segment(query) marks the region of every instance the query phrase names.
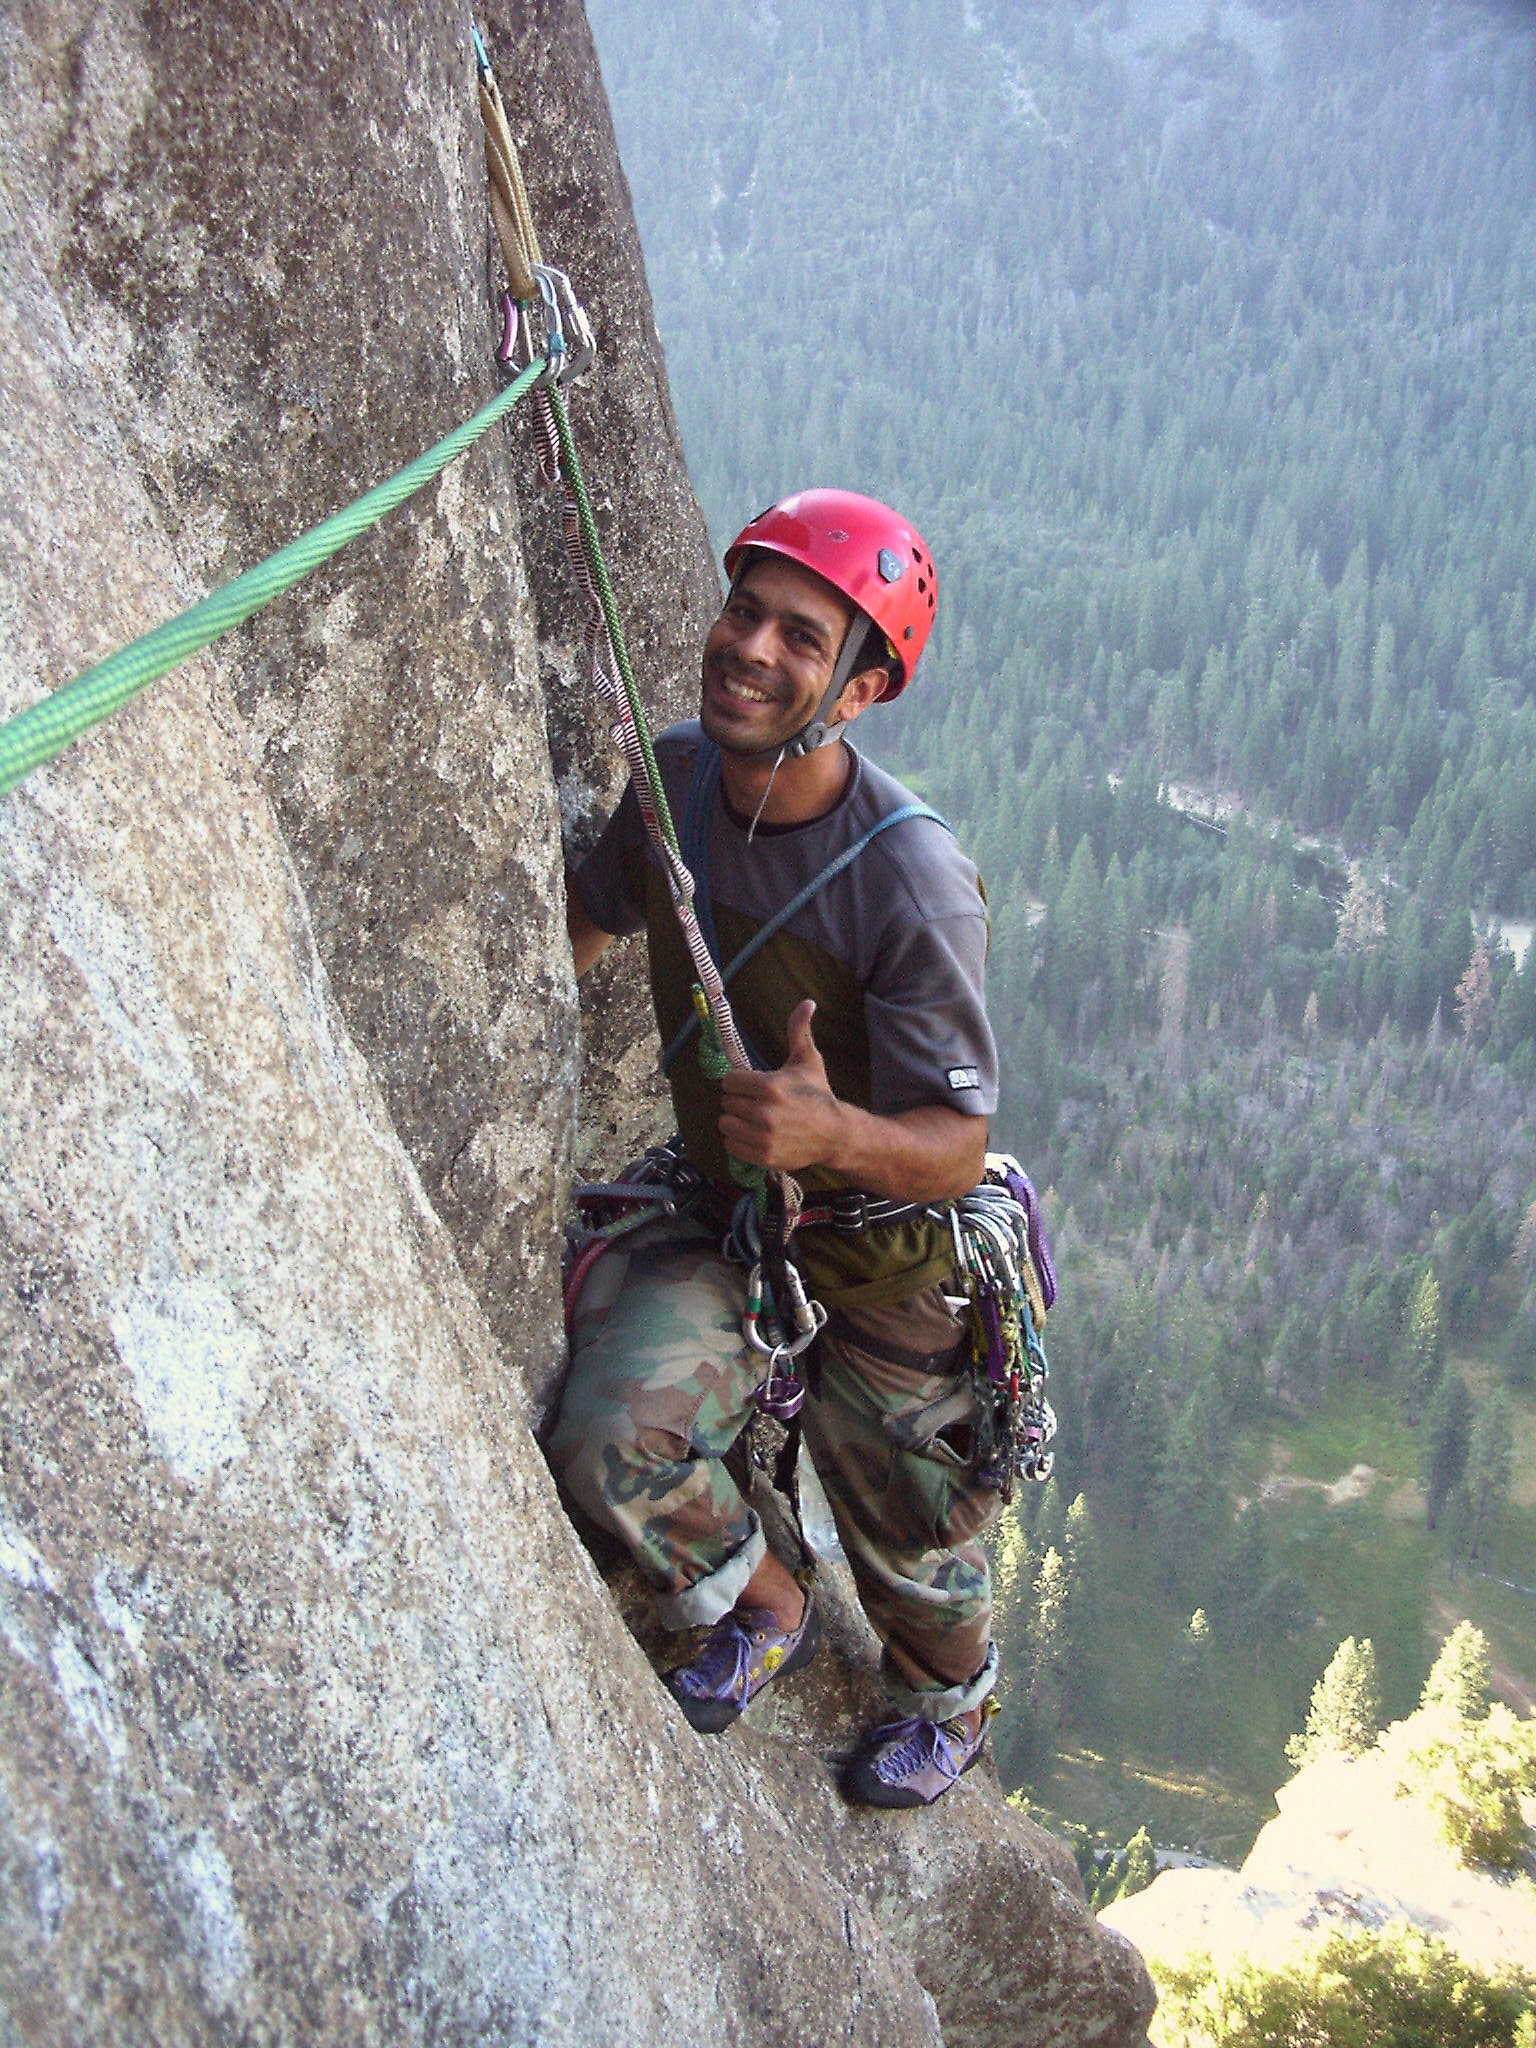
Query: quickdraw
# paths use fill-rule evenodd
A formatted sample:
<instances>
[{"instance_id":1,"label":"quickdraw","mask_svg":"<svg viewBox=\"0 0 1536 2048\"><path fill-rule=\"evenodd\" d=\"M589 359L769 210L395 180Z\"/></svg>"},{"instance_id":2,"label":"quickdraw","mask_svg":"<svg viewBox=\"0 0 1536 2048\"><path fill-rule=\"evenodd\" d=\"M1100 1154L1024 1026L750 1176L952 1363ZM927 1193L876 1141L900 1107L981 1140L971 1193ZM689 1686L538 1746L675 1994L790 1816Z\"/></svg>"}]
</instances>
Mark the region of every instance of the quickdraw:
<instances>
[{"instance_id":1,"label":"quickdraw","mask_svg":"<svg viewBox=\"0 0 1536 2048\"><path fill-rule=\"evenodd\" d=\"M971 1344L970 1367L977 1405L975 1465L980 1480L1009 1501L1016 1478L1042 1484L1053 1471L1056 1419L1046 1393L1049 1368L1040 1333L1056 1295L1056 1278L1043 1228L1038 1195L1017 1161L1007 1154L988 1154L984 1182L950 1208L949 1217L963 1293L954 1303L968 1314Z\"/></svg>"},{"instance_id":2,"label":"quickdraw","mask_svg":"<svg viewBox=\"0 0 1536 2048\"><path fill-rule=\"evenodd\" d=\"M544 368L538 383L574 384L587 374L596 358L596 344L590 324L567 273L541 263L532 270L540 295L543 323L542 347L533 329L533 305L515 300L510 292L502 293L503 334L495 353L496 363L504 373L516 374L542 360Z\"/></svg>"}]
</instances>

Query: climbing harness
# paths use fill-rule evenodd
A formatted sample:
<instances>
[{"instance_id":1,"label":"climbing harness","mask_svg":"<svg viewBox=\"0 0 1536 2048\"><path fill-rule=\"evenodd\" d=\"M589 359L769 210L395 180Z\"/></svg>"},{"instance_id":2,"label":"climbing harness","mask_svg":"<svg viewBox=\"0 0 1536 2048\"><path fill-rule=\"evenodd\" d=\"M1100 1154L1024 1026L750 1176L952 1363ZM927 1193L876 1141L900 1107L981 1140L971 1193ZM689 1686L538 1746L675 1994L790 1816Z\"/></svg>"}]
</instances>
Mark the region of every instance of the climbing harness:
<instances>
[{"instance_id":1,"label":"climbing harness","mask_svg":"<svg viewBox=\"0 0 1536 2048\"><path fill-rule=\"evenodd\" d=\"M1038 1192L1015 1157L989 1152L983 1182L953 1204L900 1203L845 1189L812 1200L801 1213L798 1226L852 1233L922 1217L948 1224L961 1293L945 1297L966 1320L969 1345L965 1369L971 1384L975 1417L971 1466L980 1482L1010 1500L1016 1480L1042 1484L1052 1476L1057 1421L1046 1391L1050 1371L1042 1335L1058 1290ZM691 1166L676 1137L653 1149L619 1182L577 1183L572 1196L580 1220L569 1235L570 1267L565 1296L568 1327L582 1286L596 1260L631 1232L657 1220L687 1219L707 1227L720 1192ZM744 1335L750 1348L769 1363L755 1396L760 1411L789 1426L796 1422L806 1393L798 1362L829 1321L820 1302L807 1301L798 1270L788 1262L786 1282L794 1331L775 1318L764 1298L762 1225L755 1202L746 1194L735 1202L720 1241L721 1254L748 1271ZM794 1435L781 1453L774 1484L793 1498Z\"/></svg>"},{"instance_id":2,"label":"climbing harness","mask_svg":"<svg viewBox=\"0 0 1536 2048\"><path fill-rule=\"evenodd\" d=\"M805 1388L795 1368L827 1323L824 1305L808 1297L802 1276L787 1254L775 1190L770 1181L766 1206L761 1212L754 1191L743 1191L731 1206L720 1240L721 1255L748 1269L742 1331L747 1347L765 1360L764 1377L754 1395L761 1410L780 1422L790 1422L803 1404ZM577 1221L567 1232L567 1275L564 1291L567 1330L573 1326L577 1296L596 1262L631 1233L657 1221L688 1220L707 1228L720 1211L720 1193L690 1164L675 1137L664 1146L654 1147L620 1181L576 1183L571 1192Z\"/></svg>"},{"instance_id":3,"label":"climbing harness","mask_svg":"<svg viewBox=\"0 0 1536 2048\"><path fill-rule=\"evenodd\" d=\"M970 1372L977 1410L974 1468L980 1481L1009 1501L1016 1478L1042 1484L1053 1471L1056 1418L1045 1393L1049 1370L1041 1334L1058 1289L1035 1188L1015 1158L988 1153L984 1181L950 1208L949 1219L963 1292L952 1304L966 1313L970 1335Z\"/></svg>"}]
</instances>

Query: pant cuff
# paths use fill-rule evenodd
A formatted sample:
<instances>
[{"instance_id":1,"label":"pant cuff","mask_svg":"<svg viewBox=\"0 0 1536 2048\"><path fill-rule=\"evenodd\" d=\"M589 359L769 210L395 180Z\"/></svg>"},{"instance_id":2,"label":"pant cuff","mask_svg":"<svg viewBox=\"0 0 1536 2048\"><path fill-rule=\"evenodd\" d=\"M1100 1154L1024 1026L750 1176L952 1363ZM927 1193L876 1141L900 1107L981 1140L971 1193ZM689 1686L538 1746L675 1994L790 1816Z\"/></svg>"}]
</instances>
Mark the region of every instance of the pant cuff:
<instances>
[{"instance_id":1,"label":"pant cuff","mask_svg":"<svg viewBox=\"0 0 1536 2048\"><path fill-rule=\"evenodd\" d=\"M656 1608L663 1625L674 1630L712 1624L730 1612L752 1575L767 1553L766 1539L756 1513L751 1511L752 1531L740 1547L715 1569L679 1594L656 1596Z\"/></svg>"},{"instance_id":2,"label":"pant cuff","mask_svg":"<svg viewBox=\"0 0 1536 2048\"><path fill-rule=\"evenodd\" d=\"M980 1671L971 1681L944 1689L914 1689L899 1679L887 1652L882 1660L884 1681L894 1703L903 1713L938 1722L978 1708L994 1689L999 1672L999 1654L995 1642L989 1645L986 1659Z\"/></svg>"}]
</instances>

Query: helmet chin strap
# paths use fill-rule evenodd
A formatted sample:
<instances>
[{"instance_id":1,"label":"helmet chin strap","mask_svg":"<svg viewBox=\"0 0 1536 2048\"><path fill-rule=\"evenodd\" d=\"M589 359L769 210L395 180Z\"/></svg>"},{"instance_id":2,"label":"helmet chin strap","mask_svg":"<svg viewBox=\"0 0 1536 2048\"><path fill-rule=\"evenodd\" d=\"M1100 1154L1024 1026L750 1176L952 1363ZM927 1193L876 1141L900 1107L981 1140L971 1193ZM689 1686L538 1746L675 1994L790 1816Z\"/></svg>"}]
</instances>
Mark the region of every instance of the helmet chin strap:
<instances>
[{"instance_id":1,"label":"helmet chin strap","mask_svg":"<svg viewBox=\"0 0 1536 2048\"><path fill-rule=\"evenodd\" d=\"M871 621L860 611L855 610L827 688L810 722L784 746L784 758L799 759L826 744L841 741L845 735L845 726L840 722L833 725L828 722L852 673L854 663L863 644Z\"/></svg>"}]
</instances>

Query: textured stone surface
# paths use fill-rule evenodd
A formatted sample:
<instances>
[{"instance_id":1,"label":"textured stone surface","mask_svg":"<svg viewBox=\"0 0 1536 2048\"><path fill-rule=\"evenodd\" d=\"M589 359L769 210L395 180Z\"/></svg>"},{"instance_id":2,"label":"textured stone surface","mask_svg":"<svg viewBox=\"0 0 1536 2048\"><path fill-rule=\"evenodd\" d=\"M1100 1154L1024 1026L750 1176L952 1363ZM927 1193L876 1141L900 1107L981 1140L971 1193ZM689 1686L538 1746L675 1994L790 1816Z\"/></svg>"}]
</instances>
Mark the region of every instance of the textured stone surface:
<instances>
[{"instance_id":1,"label":"textured stone surface","mask_svg":"<svg viewBox=\"0 0 1536 2048\"><path fill-rule=\"evenodd\" d=\"M1277 1815L1262 1829L1240 1871L1216 1868L1165 1870L1148 1890L1110 1908L1108 1917L1131 1939L1171 1963L1201 1951L1226 1968L1244 1956L1277 1968L1326 1938L1410 1924L1435 1937L1480 1969L1493 1973L1529 1967L1536 1954L1536 1903L1529 1890L1490 1869L1464 1866L1443 1839L1431 1801L1403 1784L1395 1758L1379 1750L1357 1758L1334 1755L1315 1760L1276 1793Z\"/></svg>"},{"instance_id":2,"label":"textured stone surface","mask_svg":"<svg viewBox=\"0 0 1536 2048\"><path fill-rule=\"evenodd\" d=\"M1104 2044L1104 2048L1140 2048L1154 2002L1145 1967L1128 1939L1105 1928L1086 1910L1081 1879L1068 1846L1006 1806L988 1755L931 1810L882 1814L849 1808L836 1793L836 1779L858 1731L891 1714L878 1678L878 1647L862 1616L846 1565L822 1559L817 1572L827 1648L808 1672L765 1694L726 1740L800 1841L815 1842L817 1860L831 1878L868 1906L877 1924L911 1959L939 2009L946 2048L1053 2048L1053 2044ZM622 1610L659 1668L676 1650L651 1620L637 1574L598 1546ZM777 1498L758 1479L757 1502L779 1552L793 1564L798 1555Z\"/></svg>"},{"instance_id":3,"label":"textured stone surface","mask_svg":"<svg viewBox=\"0 0 1536 2048\"><path fill-rule=\"evenodd\" d=\"M786 1715L820 1714L813 1745L773 1717L711 1746L681 1723L560 1509L527 1423L559 1359L555 1227L572 1151L577 1014L560 930L559 823L579 832L612 777L571 694L577 619L516 428L258 620L167 679L0 805L0 2038L37 2043L788 2043L925 2044L949 2041L1134 2041L1146 2000L1064 1882L1059 1856L972 1783L937 1831L843 1814L824 1759L868 1689L868 1639L844 1616L847 1651ZM51 0L0 15L0 717L146 628L397 466L487 397L484 208L464 15L279 6L218 9ZM665 694L687 691L711 576L675 444L626 204L579 9L550 4L487 21L509 85L524 55L539 112L518 114L548 250L581 273L616 367L579 399L640 659ZM598 1013L600 1075L633 1050L633 973ZM1024 1952L1052 2030L1012 2029Z\"/></svg>"},{"instance_id":4,"label":"textured stone surface","mask_svg":"<svg viewBox=\"0 0 1536 2048\"><path fill-rule=\"evenodd\" d=\"M418 1L379 12L294 5L207 10L189 4L93 5L63 0L3 24L6 104L20 117L7 146L7 191L69 327L79 367L109 391L114 424L190 596L224 581L408 461L493 394L491 263L467 18ZM294 860L335 995L510 1360L537 1380L547 1367L551 1262L568 1140L530 1133L527 1104L574 1107L570 982L551 960L561 909L556 845L562 817L578 841L617 783L578 655L582 616L525 411L437 485L265 613L222 658ZM681 704L714 588L700 519L683 474L632 221L585 23L578 8L493 9L487 20L550 255L582 279L603 344L603 366L572 400L579 441L603 443L591 480L651 703ZM634 1037L641 1002L634 970L605 975L603 1019L590 1032L593 1099ZM550 790L547 703L561 800Z\"/></svg>"}]
</instances>

